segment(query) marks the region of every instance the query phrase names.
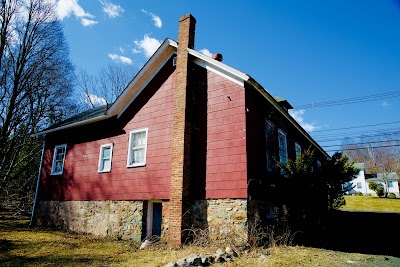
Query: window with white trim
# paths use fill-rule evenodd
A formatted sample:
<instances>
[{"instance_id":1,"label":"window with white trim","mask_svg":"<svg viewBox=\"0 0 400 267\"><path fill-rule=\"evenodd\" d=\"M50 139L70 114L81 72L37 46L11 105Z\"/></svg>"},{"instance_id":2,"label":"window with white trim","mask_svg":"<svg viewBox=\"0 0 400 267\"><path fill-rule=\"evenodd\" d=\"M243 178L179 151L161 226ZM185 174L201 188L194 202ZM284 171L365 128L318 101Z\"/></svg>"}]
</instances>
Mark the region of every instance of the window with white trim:
<instances>
[{"instance_id":1,"label":"window with white trim","mask_svg":"<svg viewBox=\"0 0 400 267\"><path fill-rule=\"evenodd\" d=\"M279 160L282 164L286 164L287 162L287 156L288 158L287 149L287 144L286 133L284 133L280 128L278 131L278 135L279 153Z\"/></svg>"},{"instance_id":2,"label":"window with white trim","mask_svg":"<svg viewBox=\"0 0 400 267\"><path fill-rule=\"evenodd\" d=\"M130 132L129 141L128 154L127 167L131 167L144 166L146 163L147 144L148 130L146 127L145 129L135 130Z\"/></svg>"},{"instance_id":3,"label":"window with white trim","mask_svg":"<svg viewBox=\"0 0 400 267\"><path fill-rule=\"evenodd\" d=\"M59 145L55 146L54 151L51 175L59 175L63 173L63 170L66 152L66 144L62 144L64 145Z\"/></svg>"},{"instance_id":4,"label":"window with white trim","mask_svg":"<svg viewBox=\"0 0 400 267\"><path fill-rule=\"evenodd\" d=\"M393 182L394 181L390 180L388 182L388 187L392 188L393 186Z\"/></svg>"},{"instance_id":5,"label":"window with white trim","mask_svg":"<svg viewBox=\"0 0 400 267\"><path fill-rule=\"evenodd\" d=\"M110 172L111 170L111 166L113 150L113 143L108 143L110 144L105 144L100 147L99 162L98 168L98 172Z\"/></svg>"},{"instance_id":6,"label":"window with white trim","mask_svg":"<svg viewBox=\"0 0 400 267\"><path fill-rule=\"evenodd\" d=\"M362 188L362 186L361 182L357 182L357 187L358 189Z\"/></svg>"},{"instance_id":7,"label":"window with white trim","mask_svg":"<svg viewBox=\"0 0 400 267\"><path fill-rule=\"evenodd\" d=\"M296 141L295 146L295 153L296 159L301 153L301 148L300 143L299 145Z\"/></svg>"}]
</instances>

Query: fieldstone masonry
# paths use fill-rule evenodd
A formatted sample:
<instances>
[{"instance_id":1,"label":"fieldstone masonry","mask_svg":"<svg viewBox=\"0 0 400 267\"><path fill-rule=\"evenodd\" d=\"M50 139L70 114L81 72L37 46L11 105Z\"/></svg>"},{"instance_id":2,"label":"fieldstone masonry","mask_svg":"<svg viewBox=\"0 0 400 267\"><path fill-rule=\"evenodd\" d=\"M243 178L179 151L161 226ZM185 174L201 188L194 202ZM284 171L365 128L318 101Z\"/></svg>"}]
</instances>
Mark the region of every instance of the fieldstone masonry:
<instances>
[{"instance_id":1,"label":"fieldstone masonry","mask_svg":"<svg viewBox=\"0 0 400 267\"><path fill-rule=\"evenodd\" d=\"M38 201L36 209L36 224L42 226L50 226L77 232L89 233L100 236L109 236L119 238L125 240L141 241L142 229L143 201Z\"/></svg>"},{"instance_id":2,"label":"fieldstone masonry","mask_svg":"<svg viewBox=\"0 0 400 267\"><path fill-rule=\"evenodd\" d=\"M247 242L247 199L213 199L211 200L198 200L193 203L192 208L193 224L194 228L207 229L209 230L210 238L212 240L223 240L227 238L233 239L239 243Z\"/></svg>"}]
</instances>

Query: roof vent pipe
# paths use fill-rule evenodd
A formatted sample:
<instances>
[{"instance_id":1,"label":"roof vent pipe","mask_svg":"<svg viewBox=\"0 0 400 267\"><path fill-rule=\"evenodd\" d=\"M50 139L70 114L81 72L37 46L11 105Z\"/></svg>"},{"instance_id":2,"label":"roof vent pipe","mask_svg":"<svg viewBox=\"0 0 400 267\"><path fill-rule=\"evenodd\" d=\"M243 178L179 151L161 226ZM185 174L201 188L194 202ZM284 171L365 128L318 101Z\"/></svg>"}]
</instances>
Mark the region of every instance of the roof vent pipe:
<instances>
[{"instance_id":1,"label":"roof vent pipe","mask_svg":"<svg viewBox=\"0 0 400 267\"><path fill-rule=\"evenodd\" d=\"M212 57L214 59L221 62L223 59L223 58L222 54L216 53L218 54L213 54Z\"/></svg>"}]
</instances>

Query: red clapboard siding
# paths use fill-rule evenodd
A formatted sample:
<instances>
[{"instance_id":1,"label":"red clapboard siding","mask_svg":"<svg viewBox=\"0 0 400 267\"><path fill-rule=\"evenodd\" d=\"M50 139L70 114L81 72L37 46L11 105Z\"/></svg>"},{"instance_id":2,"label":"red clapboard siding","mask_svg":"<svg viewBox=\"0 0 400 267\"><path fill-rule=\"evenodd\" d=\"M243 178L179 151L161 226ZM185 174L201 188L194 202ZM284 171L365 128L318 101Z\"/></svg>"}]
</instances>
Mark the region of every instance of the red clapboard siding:
<instances>
[{"instance_id":1,"label":"red clapboard siding","mask_svg":"<svg viewBox=\"0 0 400 267\"><path fill-rule=\"evenodd\" d=\"M46 149L40 193L41 199L52 200L127 200L168 199L170 187L171 149L173 98L173 90L175 75L175 71L169 70L169 76L163 82L159 82L159 88L154 88L154 83L151 82L125 112L126 122L121 127L118 134L114 134L112 127L104 127L100 129L96 126L90 126L79 128L81 132L75 133L74 140L80 140L80 135L89 136L93 134L87 129L96 129L90 131L104 131L104 137L97 140L89 140L70 142L71 134L57 134L65 138L53 138ZM127 160L129 136L130 131L148 127L148 140L146 166L131 168L126 168ZM67 143L67 151L63 175L50 176L54 145ZM107 143L114 143L111 173L98 173L98 165L100 146ZM135 105L141 106L136 112L130 111L135 109ZM132 115L126 114L130 112L135 113Z\"/></svg>"},{"instance_id":2,"label":"red clapboard siding","mask_svg":"<svg viewBox=\"0 0 400 267\"><path fill-rule=\"evenodd\" d=\"M246 145L246 127L245 104L245 92L243 87L232 82L223 77L208 71L208 92L207 115L207 151L206 174L206 198L247 198L247 168Z\"/></svg>"}]
</instances>

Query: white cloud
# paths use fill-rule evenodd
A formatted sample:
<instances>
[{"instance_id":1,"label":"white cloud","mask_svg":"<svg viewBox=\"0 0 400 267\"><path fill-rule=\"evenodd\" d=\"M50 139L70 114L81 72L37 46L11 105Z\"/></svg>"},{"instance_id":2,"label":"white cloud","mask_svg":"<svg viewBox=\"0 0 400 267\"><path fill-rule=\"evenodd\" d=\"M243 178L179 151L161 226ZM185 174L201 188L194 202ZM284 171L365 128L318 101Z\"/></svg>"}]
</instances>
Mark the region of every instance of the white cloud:
<instances>
[{"instance_id":1,"label":"white cloud","mask_svg":"<svg viewBox=\"0 0 400 267\"><path fill-rule=\"evenodd\" d=\"M160 17L150 12L145 11L147 10L142 9L142 12L150 16L151 16L152 20L153 20L154 24L155 27L160 28L162 27L162 21Z\"/></svg>"},{"instance_id":2,"label":"white cloud","mask_svg":"<svg viewBox=\"0 0 400 267\"><path fill-rule=\"evenodd\" d=\"M162 43L158 40L149 36L150 35L145 34L143 39L134 41L135 45L137 46L137 50L135 47L132 51L133 53L137 53L139 51L144 53L146 57L148 57L152 56L157 49L158 49L161 44Z\"/></svg>"},{"instance_id":3,"label":"white cloud","mask_svg":"<svg viewBox=\"0 0 400 267\"><path fill-rule=\"evenodd\" d=\"M380 104L383 108L385 108L390 105L388 102L384 101Z\"/></svg>"},{"instance_id":4,"label":"white cloud","mask_svg":"<svg viewBox=\"0 0 400 267\"><path fill-rule=\"evenodd\" d=\"M124 12L124 9L119 5L114 4L110 2L106 1L99 0L103 7L103 11L110 17L108 18L114 18L120 16L120 14Z\"/></svg>"},{"instance_id":5,"label":"white cloud","mask_svg":"<svg viewBox=\"0 0 400 267\"><path fill-rule=\"evenodd\" d=\"M119 47L119 51L123 54L125 53L125 49L124 49L121 47Z\"/></svg>"},{"instance_id":6,"label":"white cloud","mask_svg":"<svg viewBox=\"0 0 400 267\"><path fill-rule=\"evenodd\" d=\"M130 58L123 56L122 56L115 54L108 54L108 58L109 57L114 61L118 63L128 64L130 65L132 64L132 60Z\"/></svg>"},{"instance_id":7,"label":"white cloud","mask_svg":"<svg viewBox=\"0 0 400 267\"><path fill-rule=\"evenodd\" d=\"M84 26L88 26L99 23L96 21L92 19L96 18L91 14L87 12L79 5L78 0L58 0L56 4L56 11L59 18L61 20L72 15L73 15L79 19L80 19L82 25Z\"/></svg>"},{"instance_id":8,"label":"white cloud","mask_svg":"<svg viewBox=\"0 0 400 267\"><path fill-rule=\"evenodd\" d=\"M90 104L97 105L106 105L107 103L106 99L100 97L94 94L89 94L91 93L85 94L87 93L83 93L84 101L87 104L92 105Z\"/></svg>"},{"instance_id":9,"label":"white cloud","mask_svg":"<svg viewBox=\"0 0 400 267\"><path fill-rule=\"evenodd\" d=\"M81 24L85 27L93 25L98 24L98 21L90 20L92 19L81 18Z\"/></svg>"},{"instance_id":10,"label":"white cloud","mask_svg":"<svg viewBox=\"0 0 400 267\"><path fill-rule=\"evenodd\" d=\"M308 132L312 132L320 128L318 127L320 126L315 125L315 123L310 123L304 122L304 120L303 116L305 112L304 108L300 110L289 110L289 114Z\"/></svg>"},{"instance_id":11,"label":"white cloud","mask_svg":"<svg viewBox=\"0 0 400 267\"><path fill-rule=\"evenodd\" d=\"M204 48L205 49L201 49L199 52L209 57L212 57L212 54L208 49Z\"/></svg>"}]
</instances>

